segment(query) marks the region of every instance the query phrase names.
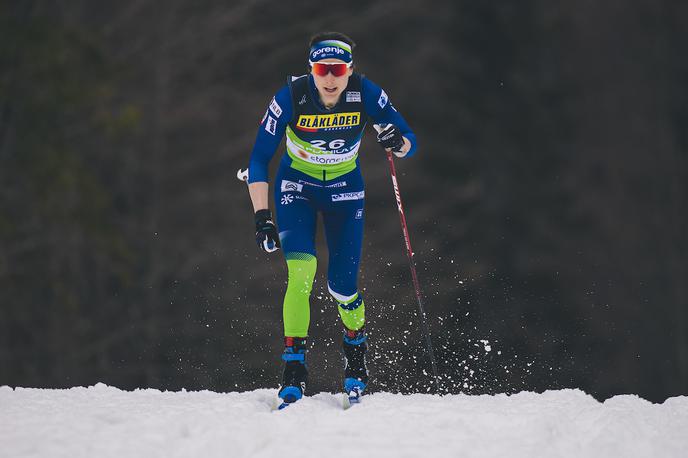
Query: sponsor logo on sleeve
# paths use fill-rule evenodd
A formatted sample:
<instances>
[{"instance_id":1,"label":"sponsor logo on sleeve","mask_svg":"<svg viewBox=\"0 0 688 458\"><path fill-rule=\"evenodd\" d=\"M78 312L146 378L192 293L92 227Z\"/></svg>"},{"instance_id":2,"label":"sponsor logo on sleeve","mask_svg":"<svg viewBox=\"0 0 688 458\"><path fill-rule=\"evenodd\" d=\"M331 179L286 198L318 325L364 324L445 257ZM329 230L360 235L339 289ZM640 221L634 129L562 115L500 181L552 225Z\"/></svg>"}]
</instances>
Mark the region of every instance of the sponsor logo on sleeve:
<instances>
[{"instance_id":1,"label":"sponsor logo on sleeve","mask_svg":"<svg viewBox=\"0 0 688 458\"><path fill-rule=\"evenodd\" d=\"M269 106L269 108L272 112L278 118L282 115L282 110L280 106L276 101L277 100L273 97L271 102Z\"/></svg>"},{"instance_id":2,"label":"sponsor logo on sleeve","mask_svg":"<svg viewBox=\"0 0 688 458\"><path fill-rule=\"evenodd\" d=\"M286 180L282 180L281 185L281 192L301 192L303 188L303 184L301 184Z\"/></svg>"},{"instance_id":3,"label":"sponsor logo on sleeve","mask_svg":"<svg viewBox=\"0 0 688 458\"><path fill-rule=\"evenodd\" d=\"M379 98L378 103L381 108L384 108L386 105L388 101L388 97L384 90L381 90L381 93Z\"/></svg>"},{"instance_id":4,"label":"sponsor logo on sleeve","mask_svg":"<svg viewBox=\"0 0 688 458\"><path fill-rule=\"evenodd\" d=\"M277 121L271 116L267 116L267 121L265 125L265 130L274 136L275 134L276 136L276 131Z\"/></svg>"},{"instance_id":5,"label":"sponsor logo on sleeve","mask_svg":"<svg viewBox=\"0 0 688 458\"><path fill-rule=\"evenodd\" d=\"M347 91L346 94L346 102L361 102L361 93L357 91Z\"/></svg>"},{"instance_id":6,"label":"sponsor logo on sleeve","mask_svg":"<svg viewBox=\"0 0 688 458\"><path fill-rule=\"evenodd\" d=\"M364 191L359 191L361 192L353 192L338 194L333 194L332 196L332 200L333 202L340 201L355 200L359 200L364 198Z\"/></svg>"},{"instance_id":7,"label":"sponsor logo on sleeve","mask_svg":"<svg viewBox=\"0 0 688 458\"><path fill-rule=\"evenodd\" d=\"M363 209L358 209L355 215L355 219L362 219L363 217Z\"/></svg>"}]
</instances>

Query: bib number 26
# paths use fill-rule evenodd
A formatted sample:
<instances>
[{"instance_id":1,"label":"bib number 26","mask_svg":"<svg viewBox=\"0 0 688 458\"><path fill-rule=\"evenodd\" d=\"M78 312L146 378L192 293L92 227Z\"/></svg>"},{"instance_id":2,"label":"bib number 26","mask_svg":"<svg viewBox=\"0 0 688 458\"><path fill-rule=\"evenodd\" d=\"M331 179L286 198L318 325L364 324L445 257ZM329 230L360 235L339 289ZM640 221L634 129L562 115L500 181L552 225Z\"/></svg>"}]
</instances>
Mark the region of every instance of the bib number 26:
<instances>
[{"instance_id":1,"label":"bib number 26","mask_svg":"<svg viewBox=\"0 0 688 458\"><path fill-rule=\"evenodd\" d=\"M345 144L345 140L341 139L336 139L329 142L329 144L323 140L312 140L310 143L317 148L323 150L336 150L342 148ZM327 148L324 146L327 145Z\"/></svg>"}]
</instances>

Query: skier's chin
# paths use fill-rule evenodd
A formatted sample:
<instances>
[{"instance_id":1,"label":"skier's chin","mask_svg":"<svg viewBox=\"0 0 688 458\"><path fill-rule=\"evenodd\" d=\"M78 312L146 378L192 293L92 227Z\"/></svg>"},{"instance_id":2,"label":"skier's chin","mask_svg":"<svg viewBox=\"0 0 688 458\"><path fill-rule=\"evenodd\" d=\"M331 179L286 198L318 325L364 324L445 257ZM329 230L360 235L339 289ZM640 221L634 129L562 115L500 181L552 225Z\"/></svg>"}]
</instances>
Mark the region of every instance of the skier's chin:
<instances>
[{"instance_id":1,"label":"skier's chin","mask_svg":"<svg viewBox=\"0 0 688 458\"><path fill-rule=\"evenodd\" d=\"M340 92L339 87L324 87L323 86L322 91L325 96L329 98L336 98L339 96Z\"/></svg>"},{"instance_id":2,"label":"skier's chin","mask_svg":"<svg viewBox=\"0 0 688 458\"><path fill-rule=\"evenodd\" d=\"M320 93L322 101L328 109L335 104L336 104L339 99L340 95L342 91L338 87L330 88L324 86L320 89Z\"/></svg>"}]
</instances>

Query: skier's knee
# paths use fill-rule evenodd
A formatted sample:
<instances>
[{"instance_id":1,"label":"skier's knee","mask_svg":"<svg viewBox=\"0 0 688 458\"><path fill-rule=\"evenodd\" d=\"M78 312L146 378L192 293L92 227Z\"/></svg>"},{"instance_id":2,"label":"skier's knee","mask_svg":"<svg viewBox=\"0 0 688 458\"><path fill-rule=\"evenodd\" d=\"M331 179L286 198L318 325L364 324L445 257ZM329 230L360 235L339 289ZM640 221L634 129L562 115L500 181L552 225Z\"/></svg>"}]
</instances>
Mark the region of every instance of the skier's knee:
<instances>
[{"instance_id":1,"label":"skier's knee","mask_svg":"<svg viewBox=\"0 0 688 458\"><path fill-rule=\"evenodd\" d=\"M302 294L309 295L311 290L317 266L317 262L316 257L308 253L291 252L285 253L288 269L288 289L295 289Z\"/></svg>"},{"instance_id":2,"label":"skier's knee","mask_svg":"<svg viewBox=\"0 0 688 458\"><path fill-rule=\"evenodd\" d=\"M343 323L346 328L352 330L357 330L363 327L365 323L365 306L362 295L356 291L353 295L344 295L334 291L330 285L328 285L328 290L338 304L338 310Z\"/></svg>"}]
</instances>

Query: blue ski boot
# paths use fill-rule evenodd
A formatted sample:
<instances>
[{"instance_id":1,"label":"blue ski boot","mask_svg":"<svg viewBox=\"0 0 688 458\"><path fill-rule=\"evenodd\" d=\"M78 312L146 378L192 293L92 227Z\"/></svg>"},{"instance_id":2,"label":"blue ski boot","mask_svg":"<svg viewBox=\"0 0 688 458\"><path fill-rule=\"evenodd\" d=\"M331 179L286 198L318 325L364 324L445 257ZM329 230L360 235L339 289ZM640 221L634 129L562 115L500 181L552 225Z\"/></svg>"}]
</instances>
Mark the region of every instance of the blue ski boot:
<instances>
[{"instance_id":1,"label":"blue ski boot","mask_svg":"<svg viewBox=\"0 0 688 458\"><path fill-rule=\"evenodd\" d=\"M344 391L348 396L350 404L358 403L368 383L368 371L366 366L365 355L367 348L367 336L364 329L354 331L346 329L344 334L342 347L345 357Z\"/></svg>"},{"instance_id":2,"label":"blue ski boot","mask_svg":"<svg viewBox=\"0 0 688 458\"><path fill-rule=\"evenodd\" d=\"M282 402L278 407L280 410L301 399L305 391L308 378L308 373L305 360L306 352L306 338L290 337L285 337L285 348L281 358L285 363L283 375L283 381L280 389L278 395Z\"/></svg>"}]
</instances>

